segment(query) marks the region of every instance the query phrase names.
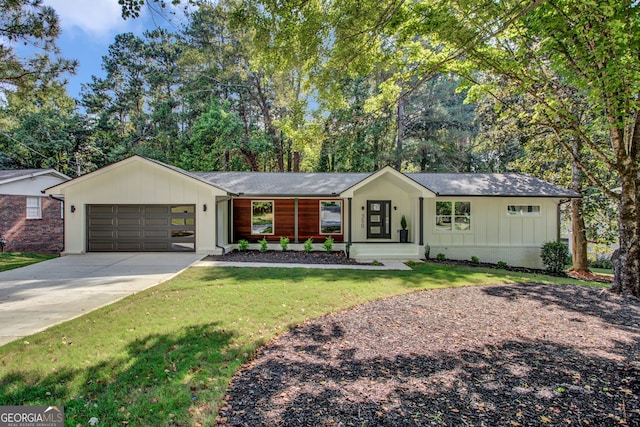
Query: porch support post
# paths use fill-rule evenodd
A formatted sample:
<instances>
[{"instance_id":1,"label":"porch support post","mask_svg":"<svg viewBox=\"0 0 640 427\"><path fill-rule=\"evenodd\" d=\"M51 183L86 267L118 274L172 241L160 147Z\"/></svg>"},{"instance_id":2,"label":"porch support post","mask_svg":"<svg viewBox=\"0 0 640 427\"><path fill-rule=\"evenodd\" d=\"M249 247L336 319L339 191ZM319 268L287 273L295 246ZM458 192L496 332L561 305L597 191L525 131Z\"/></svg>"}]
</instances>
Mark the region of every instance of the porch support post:
<instances>
[{"instance_id":1,"label":"porch support post","mask_svg":"<svg viewBox=\"0 0 640 427\"><path fill-rule=\"evenodd\" d=\"M348 231L347 252L347 256L349 257L350 250L352 239L352 198L348 198Z\"/></svg>"},{"instance_id":2,"label":"porch support post","mask_svg":"<svg viewBox=\"0 0 640 427\"><path fill-rule=\"evenodd\" d=\"M298 216L299 214L299 204L298 206L299 199L295 197L294 202L294 243L299 243L299 232L298 234L299 220Z\"/></svg>"},{"instance_id":3,"label":"porch support post","mask_svg":"<svg viewBox=\"0 0 640 427\"><path fill-rule=\"evenodd\" d=\"M419 197L419 245L422 246L424 245L424 197Z\"/></svg>"}]
</instances>

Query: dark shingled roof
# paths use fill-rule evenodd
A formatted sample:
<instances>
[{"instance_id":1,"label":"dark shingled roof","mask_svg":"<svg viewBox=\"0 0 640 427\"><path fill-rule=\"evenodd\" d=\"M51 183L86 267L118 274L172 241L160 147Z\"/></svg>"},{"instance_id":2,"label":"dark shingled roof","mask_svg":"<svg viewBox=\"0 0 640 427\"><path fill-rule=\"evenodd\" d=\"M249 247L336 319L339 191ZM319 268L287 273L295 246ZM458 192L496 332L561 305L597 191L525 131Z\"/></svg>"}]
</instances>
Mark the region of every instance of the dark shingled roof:
<instances>
[{"instance_id":1,"label":"dark shingled roof","mask_svg":"<svg viewBox=\"0 0 640 427\"><path fill-rule=\"evenodd\" d=\"M337 195L369 176L372 173L291 173L269 172L198 172L193 174L231 193L258 196L328 196Z\"/></svg>"},{"instance_id":2,"label":"dark shingled roof","mask_svg":"<svg viewBox=\"0 0 640 427\"><path fill-rule=\"evenodd\" d=\"M463 173L440 173L436 174L420 173L407 173L406 175L440 196L504 196L527 197L580 197L579 194L547 182L532 176L518 173L489 174Z\"/></svg>"},{"instance_id":3,"label":"dark shingled roof","mask_svg":"<svg viewBox=\"0 0 640 427\"><path fill-rule=\"evenodd\" d=\"M374 173L288 173L266 172L195 172L191 174L231 193L249 196L330 196L339 194L373 174ZM503 196L526 197L580 197L577 193L560 187L531 176L516 173L498 174L459 174L407 173L406 176L440 196Z\"/></svg>"}]
</instances>

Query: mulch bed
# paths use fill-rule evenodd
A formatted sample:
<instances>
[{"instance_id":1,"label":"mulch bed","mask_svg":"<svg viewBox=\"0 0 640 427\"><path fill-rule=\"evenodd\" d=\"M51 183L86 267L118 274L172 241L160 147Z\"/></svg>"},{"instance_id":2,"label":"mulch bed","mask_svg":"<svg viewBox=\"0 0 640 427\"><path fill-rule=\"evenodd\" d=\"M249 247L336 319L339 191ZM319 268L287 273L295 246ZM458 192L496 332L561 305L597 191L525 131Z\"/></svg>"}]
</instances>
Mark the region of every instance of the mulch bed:
<instances>
[{"instance_id":1,"label":"mulch bed","mask_svg":"<svg viewBox=\"0 0 640 427\"><path fill-rule=\"evenodd\" d=\"M219 424L238 426L589 426L640 425L640 302L588 287L526 284L424 291L370 303L303 324L266 345L252 361L234 377L217 420Z\"/></svg>"},{"instance_id":2,"label":"mulch bed","mask_svg":"<svg viewBox=\"0 0 640 427\"><path fill-rule=\"evenodd\" d=\"M359 263L353 259L347 258L344 252L332 252L330 253L317 251L308 253L301 251L271 251L261 252L256 250L238 251L235 250L223 255L209 256L204 260L238 262L286 263L315 264L336 264L353 265L358 264L363 265L363 263Z\"/></svg>"}]
</instances>

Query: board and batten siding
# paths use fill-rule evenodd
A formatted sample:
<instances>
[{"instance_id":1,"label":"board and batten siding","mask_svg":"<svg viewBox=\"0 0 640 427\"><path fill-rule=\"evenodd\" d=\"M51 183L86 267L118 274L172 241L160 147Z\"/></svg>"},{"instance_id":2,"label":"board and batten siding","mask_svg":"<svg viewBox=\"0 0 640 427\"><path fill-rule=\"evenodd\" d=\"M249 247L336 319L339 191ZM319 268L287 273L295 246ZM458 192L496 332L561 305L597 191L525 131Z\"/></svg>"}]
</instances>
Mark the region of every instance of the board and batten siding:
<instances>
[{"instance_id":1,"label":"board and batten siding","mask_svg":"<svg viewBox=\"0 0 640 427\"><path fill-rule=\"evenodd\" d=\"M254 243L264 238L270 242L279 242L280 237L288 237L293 244L295 237L295 198L257 198L237 198L233 200L233 230L234 242L243 239ZM322 243L329 234L320 234L320 201L342 201L342 234L330 234L335 242L343 242L345 226L345 203L342 199L326 198L298 198L298 239L301 243L311 237L315 243ZM251 229L252 211L252 201L274 201L274 233L270 235L252 234Z\"/></svg>"},{"instance_id":2,"label":"board and batten siding","mask_svg":"<svg viewBox=\"0 0 640 427\"><path fill-rule=\"evenodd\" d=\"M180 173L140 159L132 158L91 173L89 179L72 182L64 189L65 205L65 222L66 232L65 253L73 254L86 252L87 239L86 232L86 205L103 204L152 204L156 205L185 204L195 204L196 224L196 253L216 253L216 196L226 196L224 192ZM75 212L71 212L71 206L75 207ZM203 209L207 204L207 211Z\"/></svg>"},{"instance_id":3,"label":"board and batten siding","mask_svg":"<svg viewBox=\"0 0 640 427\"><path fill-rule=\"evenodd\" d=\"M410 235L409 241L418 242L419 217L418 212L418 199L422 194L405 183L398 180L394 176L384 175L371 182L355 191L352 201L353 228L352 237L354 242L399 242L399 235L400 225L402 214L407 218ZM391 201L391 220L390 227L391 239L373 239L367 238L367 228L366 207L369 200Z\"/></svg>"},{"instance_id":4,"label":"board and batten siding","mask_svg":"<svg viewBox=\"0 0 640 427\"><path fill-rule=\"evenodd\" d=\"M439 197L435 199L425 200L425 244L429 245L430 257L436 257L439 252L452 259L468 260L475 255L482 262L496 263L500 261L517 266L543 267L540 257L540 250L544 242L557 240L557 215L558 199L544 198L474 197ZM436 201L471 202L471 231L436 231L435 223ZM540 215L508 215L507 205L540 205Z\"/></svg>"}]
</instances>

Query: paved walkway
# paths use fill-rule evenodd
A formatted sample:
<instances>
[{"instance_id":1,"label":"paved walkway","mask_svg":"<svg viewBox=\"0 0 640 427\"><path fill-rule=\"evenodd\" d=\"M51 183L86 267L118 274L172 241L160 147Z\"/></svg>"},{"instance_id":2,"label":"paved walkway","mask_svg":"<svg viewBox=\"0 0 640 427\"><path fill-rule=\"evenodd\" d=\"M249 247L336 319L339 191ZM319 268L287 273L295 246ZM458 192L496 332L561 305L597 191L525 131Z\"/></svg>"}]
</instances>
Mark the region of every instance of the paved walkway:
<instances>
[{"instance_id":1,"label":"paved walkway","mask_svg":"<svg viewBox=\"0 0 640 427\"><path fill-rule=\"evenodd\" d=\"M0 272L0 345L37 332L59 323L72 319L168 280L190 266L249 267L344 269L403 270L409 268L400 261L384 260L384 266L360 265L291 264L246 263L207 261L200 261L205 255L190 253L88 253L80 255L69 255L49 260L18 269Z\"/></svg>"},{"instance_id":2,"label":"paved walkway","mask_svg":"<svg viewBox=\"0 0 640 427\"><path fill-rule=\"evenodd\" d=\"M237 267L268 267L291 268L304 268L327 269L347 269L370 270L411 270L411 268L404 264L404 261L396 260L382 260L383 265L376 266L372 265L336 264L304 264L272 263L250 262L238 262L216 261L201 261L197 262L192 266Z\"/></svg>"}]
</instances>

